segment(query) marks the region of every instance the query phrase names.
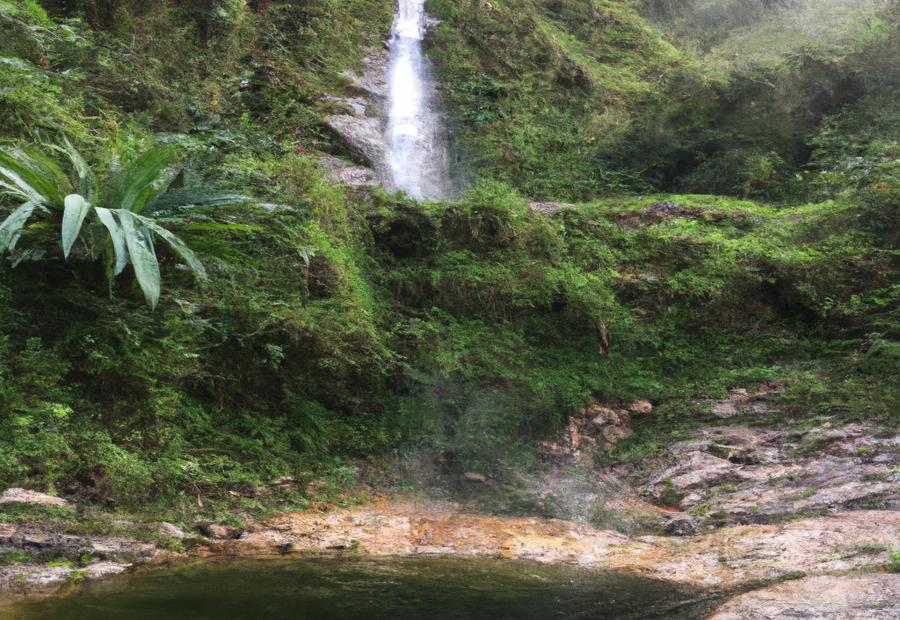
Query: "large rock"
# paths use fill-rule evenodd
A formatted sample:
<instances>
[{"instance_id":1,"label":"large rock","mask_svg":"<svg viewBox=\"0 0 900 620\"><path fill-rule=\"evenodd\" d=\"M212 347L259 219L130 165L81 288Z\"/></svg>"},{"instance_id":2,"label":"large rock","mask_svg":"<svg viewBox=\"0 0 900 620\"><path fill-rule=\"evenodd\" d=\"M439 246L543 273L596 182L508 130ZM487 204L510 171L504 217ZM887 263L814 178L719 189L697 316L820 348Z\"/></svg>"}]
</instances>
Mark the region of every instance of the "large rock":
<instances>
[{"instance_id":1,"label":"large rock","mask_svg":"<svg viewBox=\"0 0 900 620\"><path fill-rule=\"evenodd\" d=\"M702 451L694 451L680 455L676 463L656 474L646 487L647 493L658 501L668 504L676 504L683 507L682 500L690 495L695 489L707 489L715 485L738 482L745 478L738 466L727 460Z\"/></svg>"},{"instance_id":2,"label":"large rock","mask_svg":"<svg viewBox=\"0 0 900 620\"><path fill-rule=\"evenodd\" d=\"M180 540L186 538L187 534L183 530L171 523L165 522L161 522L159 525L159 531L161 535Z\"/></svg>"},{"instance_id":3,"label":"large rock","mask_svg":"<svg viewBox=\"0 0 900 620\"><path fill-rule=\"evenodd\" d=\"M767 402L768 398L780 392L784 386L778 383L766 383L753 390L742 388L736 388L731 390L727 398L712 403L711 412L718 417L727 418L742 415L767 415L773 410L771 403Z\"/></svg>"},{"instance_id":4,"label":"large rock","mask_svg":"<svg viewBox=\"0 0 900 620\"><path fill-rule=\"evenodd\" d=\"M326 122L329 128L339 136L353 157L359 161L374 166L380 165L384 158L384 132L381 119L374 117L362 117L343 114L339 114L330 117Z\"/></svg>"},{"instance_id":5,"label":"large rock","mask_svg":"<svg viewBox=\"0 0 900 620\"><path fill-rule=\"evenodd\" d=\"M0 593L18 592L29 595L42 594L49 594L58 589L60 585L75 579L100 579L125 572L132 564L118 562L104 561L97 561L80 568L74 566L57 566L49 567L42 565L16 565L0 567ZM0 599L0 608L2 608L3 599Z\"/></svg>"},{"instance_id":6,"label":"large rock","mask_svg":"<svg viewBox=\"0 0 900 620\"><path fill-rule=\"evenodd\" d=\"M364 187L377 185L377 181L375 172L372 168L355 164L331 155L324 154L319 157L318 162L320 168L323 169L325 178L330 181L336 183L342 183L350 186L359 187Z\"/></svg>"},{"instance_id":7,"label":"large rock","mask_svg":"<svg viewBox=\"0 0 900 620\"><path fill-rule=\"evenodd\" d=\"M349 72L344 75L351 83L354 94L343 96L328 95L324 98L333 104L337 111L326 120L326 124L342 141L353 158L359 162L375 169L383 162L385 153L384 127L380 112L387 92L385 70L387 63L387 51L374 48L361 62L362 72ZM357 181L367 176L360 169L351 172L343 171L353 180Z\"/></svg>"},{"instance_id":8,"label":"large rock","mask_svg":"<svg viewBox=\"0 0 900 620\"><path fill-rule=\"evenodd\" d=\"M372 48L361 61L361 71L347 71L343 75L350 80L354 88L368 96L370 100L384 99L387 95L387 80L386 71L388 64L388 51L383 48Z\"/></svg>"},{"instance_id":9,"label":"large rock","mask_svg":"<svg viewBox=\"0 0 900 620\"><path fill-rule=\"evenodd\" d=\"M104 536L96 536L67 534L27 524L0 523L0 547L20 549L39 559L51 559L55 557L64 557L77 558L84 555L108 559L135 558L149 558L155 556L159 551L154 545L122 537Z\"/></svg>"},{"instance_id":10,"label":"large rock","mask_svg":"<svg viewBox=\"0 0 900 620\"><path fill-rule=\"evenodd\" d=\"M849 576L816 576L788 582L746 593L729 600L712 615L710 620L746 620L754 618L763 618L771 620L851 620L900 618L900 574L866 574Z\"/></svg>"},{"instance_id":11,"label":"large rock","mask_svg":"<svg viewBox=\"0 0 900 620\"><path fill-rule=\"evenodd\" d=\"M875 427L856 423L833 427L824 422L811 430L796 431L744 426L709 427L696 429L685 440L669 446L665 457L642 465L641 479L636 480L645 494L659 503L686 510L714 525L772 522L796 514L806 514L852 507L900 508L900 452L897 435L877 435Z\"/></svg>"},{"instance_id":12,"label":"large rock","mask_svg":"<svg viewBox=\"0 0 900 620\"><path fill-rule=\"evenodd\" d=\"M0 497L0 504L11 503L21 503L35 505L47 506L68 507L70 504L65 499L39 492L27 490L20 488L9 488Z\"/></svg>"}]
</instances>

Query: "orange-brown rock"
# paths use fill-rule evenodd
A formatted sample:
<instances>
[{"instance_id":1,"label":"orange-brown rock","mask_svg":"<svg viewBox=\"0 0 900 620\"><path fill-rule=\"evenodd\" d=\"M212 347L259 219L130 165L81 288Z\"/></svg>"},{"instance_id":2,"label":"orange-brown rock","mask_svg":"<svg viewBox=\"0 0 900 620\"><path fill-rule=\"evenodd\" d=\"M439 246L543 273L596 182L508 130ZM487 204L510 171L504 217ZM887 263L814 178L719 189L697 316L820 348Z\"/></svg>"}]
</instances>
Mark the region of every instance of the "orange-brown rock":
<instances>
[{"instance_id":1,"label":"orange-brown rock","mask_svg":"<svg viewBox=\"0 0 900 620\"><path fill-rule=\"evenodd\" d=\"M798 570L812 575L871 568L887 562L887 551L900 536L900 513L884 511L856 511L774 525L753 525L725 528L704 534L676 538L656 536L631 537L569 521L472 515L441 511L439 507L421 503L401 503L378 508L359 507L324 513L292 513L275 517L241 539L213 541L206 552L233 555L265 555L292 552L321 552L347 550L377 556L404 555L450 555L458 557L492 557L578 564L595 568L618 570L681 584L727 588L739 586L761 579L771 579Z\"/></svg>"}]
</instances>

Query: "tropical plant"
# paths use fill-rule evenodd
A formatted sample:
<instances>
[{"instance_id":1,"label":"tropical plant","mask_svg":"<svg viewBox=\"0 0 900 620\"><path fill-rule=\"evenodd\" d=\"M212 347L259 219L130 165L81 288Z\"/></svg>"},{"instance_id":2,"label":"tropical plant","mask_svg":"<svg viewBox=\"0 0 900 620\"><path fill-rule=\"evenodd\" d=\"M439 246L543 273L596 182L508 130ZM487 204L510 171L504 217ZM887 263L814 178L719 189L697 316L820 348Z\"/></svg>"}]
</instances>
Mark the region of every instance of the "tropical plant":
<instances>
[{"instance_id":1,"label":"tropical plant","mask_svg":"<svg viewBox=\"0 0 900 620\"><path fill-rule=\"evenodd\" d=\"M176 151L172 145L152 148L122 167L114 166L105 184L99 186L92 170L67 138L59 145L42 145L45 150L26 146L0 147L0 193L20 201L20 205L0 224L0 252L14 253L21 237L32 232L36 237L43 231L58 225L61 231L62 256L67 260L79 244L91 258L107 256L110 277L120 275L129 263L149 305L154 308L158 302L161 282L159 265L153 242L153 234L162 239L180 256L195 275L203 281L207 278L206 270L195 254L173 233L161 226L160 222L171 221L185 209L190 207L241 203L249 200L243 196L192 188L169 190L175 177ZM70 162L73 174L72 180L44 150L63 153ZM34 247L14 255L14 266L23 259L38 255ZM27 226L31 219L38 220Z\"/></svg>"}]
</instances>

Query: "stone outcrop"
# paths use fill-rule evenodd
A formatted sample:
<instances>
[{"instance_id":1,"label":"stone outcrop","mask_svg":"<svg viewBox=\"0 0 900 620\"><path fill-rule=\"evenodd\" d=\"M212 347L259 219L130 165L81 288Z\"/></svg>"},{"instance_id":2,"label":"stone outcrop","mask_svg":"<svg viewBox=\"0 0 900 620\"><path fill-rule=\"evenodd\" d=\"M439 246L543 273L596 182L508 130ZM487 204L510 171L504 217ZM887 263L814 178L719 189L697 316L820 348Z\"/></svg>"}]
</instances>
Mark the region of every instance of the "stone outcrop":
<instances>
[{"instance_id":1,"label":"stone outcrop","mask_svg":"<svg viewBox=\"0 0 900 620\"><path fill-rule=\"evenodd\" d=\"M631 426L633 416L649 415L652 411L653 407L649 400L641 399L628 403L615 399L602 402L593 402L569 416L565 433L560 441L543 443L543 452L547 457L569 458L579 461L587 461L595 453L609 450L620 441L633 433Z\"/></svg>"},{"instance_id":2,"label":"stone outcrop","mask_svg":"<svg viewBox=\"0 0 900 620\"><path fill-rule=\"evenodd\" d=\"M384 130L382 116L380 112L386 93L385 68L387 64L387 51L380 49L373 49L362 61L362 73L348 72L345 76L351 83L352 94L345 96L330 95L325 98L333 105L335 111L326 121L327 126L341 139L350 154L360 163L375 168L384 160ZM327 171L331 166L331 173L346 176L357 183L368 176L362 169L335 171L333 160L326 160L325 165Z\"/></svg>"},{"instance_id":3,"label":"stone outcrop","mask_svg":"<svg viewBox=\"0 0 900 620\"><path fill-rule=\"evenodd\" d=\"M754 416L766 415L773 411L773 406L768 399L782 390L784 386L779 383L766 383L752 390L737 388L731 390L727 398L711 403L711 411L714 415L724 418L749 415Z\"/></svg>"},{"instance_id":4,"label":"stone outcrop","mask_svg":"<svg viewBox=\"0 0 900 620\"><path fill-rule=\"evenodd\" d=\"M752 618L762 618L776 620L854 620L900 618L900 574L866 574L849 576L816 576L779 584L740 595L727 602L712 615L709 620L746 620Z\"/></svg>"},{"instance_id":5,"label":"stone outcrop","mask_svg":"<svg viewBox=\"0 0 900 620\"><path fill-rule=\"evenodd\" d=\"M691 586L735 588L801 571L811 575L873 569L889 562L889 551L900 535L900 513L879 511L856 511L774 525L738 526L681 538L658 536L630 536L569 521L533 518L511 518L454 513L443 506L411 503L337 510L325 513L295 513L278 516L238 539L210 541L201 553L215 555L271 555L301 552L351 551L376 556L442 555L520 559L551 563L562 562L603 569L616 570Z\"/></svg>"},{"instance_id":6,"label":"stone outcrop","mask_svg":"<svg viewBox=\"0 0 900 620\"><path fill-rule=\"evenodd\" d=\"M900 439L895 435L879 436L874 426L858 423L833 426L825 419L816 428L806 431L744 426L706 427L692 432L685 440L668 447L666 456L651 465L642 464L644 472L636 484L656 503L674 507L708 523L719 525L769 522L797 514L819 513L850 507L900 508Z\"/></svg>"},{"instance_id":7,"label":"stone outcrop","mask_svg":"<svg viewBox=\"0 0 900 620\"><path fill-rule=\"evenodd\" d=\"M18 591L32 595L42 593L51 593L54 588L76 579L100 579L125 572L132 567L131 563L107 561L95 561L83 567L67 566L23 565L0 567L0 592L5 590L14 592Z\"/></svg>"},{"instance_id":8,"label":"stone outcrop","mask_svg":"<svg viewBox=\"0 0 900 620\"><path fill-rule=\"evenodd\" d=\"M78 535L59 532L43 527L25 524L0 523L0 549L19 549L40 560L48 560L60 557L78 558L85 555L96 558L107 559L130 558L149 558L160 552L155 545L123 537Z\"/></svg>"},{"instance_id":9,"label":"stone outcrop","mask_svg":"<svg viewBox=\"0 0 900 620\"><path fill-rule=\"evenodd\" d=\"M331 155L322 154L319 158L318 162L320 168L324 171L324 175L327 180L334 183L341 183L355 187L365 187L377 185L377 181L375 172L372 168L352 163Z\"/></svg>"},{"instance_id":10,"label":"stone outcrop","mask_svg":"<svg viewBox=\"0 0 900 620\"><path fill-rule=\"evenodd\" d=\"M68 507L70 504L65 499L47 494L19 488L9 488L0 497L0 504L13 503L47 506Z\"/></svg>"},{"instance_id":11,"label":"stone outcrop","mask_svg":"<svg viewBox=\"0 0 900 620\"><path fill-rule=\"evenodd\" d=\"M187 537L187 534L180 528L171 523L165 522L161 522L159 525L159 533L163 536L181 540Z\"/></svg>"},{"instance_id":12,"label":"stone outcrop","mask_svg":"<svg viewBox=\"0 0 900 620\"><path fill-rule=\"evenodd\" d=\"M529 209L535 212L548 214L573 207L574 205L570 203L530 201L528 204Z\"/></svg>"},{"instance_id":13,"label":"stone outcrop","mask_svg":"<svg viewBox=\"0 0 900 620\"><path fill-rule=\"evenodd\" d=\"M54 531L46 527L26 524L0 523L0 553L12 550L22 551L30 557L32 563L16 564L0 567L0 605L3 593L50 594L61 585L75 579L98 579L124 572L137 563L150 562L163 553L154 544L122 537L78 535ZM62 558L68 558L71 562L49 566L44 563ZM92 558L85 565L84 558Z\"/></svg>"}]
</instances>

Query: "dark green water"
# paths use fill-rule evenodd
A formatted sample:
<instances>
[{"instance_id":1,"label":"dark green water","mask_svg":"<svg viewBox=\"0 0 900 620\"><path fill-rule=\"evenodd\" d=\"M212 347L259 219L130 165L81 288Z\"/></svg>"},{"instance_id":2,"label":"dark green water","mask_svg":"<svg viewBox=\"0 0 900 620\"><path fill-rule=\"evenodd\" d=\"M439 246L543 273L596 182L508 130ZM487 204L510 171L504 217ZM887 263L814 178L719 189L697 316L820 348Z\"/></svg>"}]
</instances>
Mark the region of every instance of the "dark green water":
<instances>
[{"instance_id":1,"label":"dark green water","mask_svg":"<svg viewBox=\"0 0 900 620\"><path fill-rule=\"evenodd\" d=\"M446 559L347 559L317 558L293 560L240 560L224 562L198 562L85 584L72 594L0 609L0 618L72 620L145 619L187 620L348 619L387 618L400 620L581 618L588 619L686 619L703 617L715 601L697 592L681 590L660 582L615 574L594 572L568 566L549 566L528 562Z\"/></svg>"}]
</instances>

